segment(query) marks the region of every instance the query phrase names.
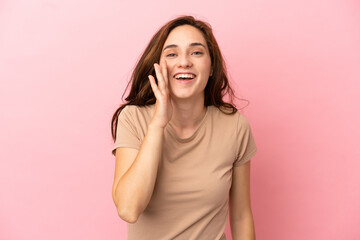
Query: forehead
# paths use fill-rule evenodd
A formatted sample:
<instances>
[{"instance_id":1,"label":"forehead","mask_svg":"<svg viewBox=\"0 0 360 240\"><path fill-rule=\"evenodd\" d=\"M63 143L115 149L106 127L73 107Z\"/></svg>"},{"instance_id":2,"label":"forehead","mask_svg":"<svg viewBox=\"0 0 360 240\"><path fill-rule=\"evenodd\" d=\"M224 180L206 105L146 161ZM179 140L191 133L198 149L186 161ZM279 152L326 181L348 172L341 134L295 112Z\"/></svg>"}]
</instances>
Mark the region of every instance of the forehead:
<instances>
[{"instance_id":1,"label":"forehead","mask_svg":"<svg viewBox=\"0 0 360 240\"><path fill-rule=\"evenodd\" d=\"M175 44L179 46L188 46L190 43L197 42L201 43L205 46L207 46L206 41L201 31L195 27L194 27L190 25L183 25L175 28L170 32L165 42L164 47L168 44Z\"/></svg>"}]
</instances>

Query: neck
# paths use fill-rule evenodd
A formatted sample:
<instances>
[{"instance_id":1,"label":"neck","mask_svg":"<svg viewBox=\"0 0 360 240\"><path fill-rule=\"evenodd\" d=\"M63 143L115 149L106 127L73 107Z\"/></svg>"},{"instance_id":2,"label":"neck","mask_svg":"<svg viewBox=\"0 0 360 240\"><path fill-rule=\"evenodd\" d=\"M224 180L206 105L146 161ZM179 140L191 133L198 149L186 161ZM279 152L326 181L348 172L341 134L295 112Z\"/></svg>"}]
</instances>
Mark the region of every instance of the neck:
<instances>
[{"instance_id":1,"label":"neck","mask_svg":"<svg viewBox=\"0 0 360 240\"><path fill-rule=\"evenodd\" d=\"M201 98L201 100L193 101L180 101L172 100L173 112L172 117L169 123L178 128L192 128L198 125L199 123L203 118L206 113L206 108L204 105L204 98Z\"/></svg>"}]
</instances>

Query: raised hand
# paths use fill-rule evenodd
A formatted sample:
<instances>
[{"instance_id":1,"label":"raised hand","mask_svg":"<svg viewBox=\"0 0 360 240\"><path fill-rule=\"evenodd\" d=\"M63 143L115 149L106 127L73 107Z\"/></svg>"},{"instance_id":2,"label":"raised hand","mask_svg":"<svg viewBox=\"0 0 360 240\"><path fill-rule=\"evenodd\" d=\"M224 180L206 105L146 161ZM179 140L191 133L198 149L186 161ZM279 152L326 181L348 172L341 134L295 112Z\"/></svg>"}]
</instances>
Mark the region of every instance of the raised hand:
<instances>
[{"instance_id":1,"label":"raised hand","mask_svg":"<svg viewBox=\"0 0 360 240\"><path fill-rule=\"evenodd\" d=\"M159 127L164 128L170 120L172 115L172 107L169 89L168 82L169 82L168 77L166 62L165 60L162 60L160 64L155 63L154 66L156 74L156 77L158 81L158 85L156 84L155 79L152 75L148 76L153 91L156 98L156 101L154 113L152 120L150 124Z\"/></svg>"}]
</instances>

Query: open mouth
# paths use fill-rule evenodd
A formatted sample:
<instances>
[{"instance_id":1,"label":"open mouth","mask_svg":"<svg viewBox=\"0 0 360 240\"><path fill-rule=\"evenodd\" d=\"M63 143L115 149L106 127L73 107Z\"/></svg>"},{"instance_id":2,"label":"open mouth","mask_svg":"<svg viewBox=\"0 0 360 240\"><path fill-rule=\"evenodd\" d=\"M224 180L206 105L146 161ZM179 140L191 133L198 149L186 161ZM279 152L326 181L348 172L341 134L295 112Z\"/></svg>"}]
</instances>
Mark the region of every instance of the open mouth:
<instances>
[{"instance_id":1,"label":"open mouth","mask_svg":"<svg viewBox=\"0 0 360 240\"><path fill-rule=\"evenodd\" d=\"M190 83L191 81L192 80L196 78L196 75L191 73L180 73L175 75L174 74L174 78L180 82L181 83Z\"/></svg>"}]
</instances>

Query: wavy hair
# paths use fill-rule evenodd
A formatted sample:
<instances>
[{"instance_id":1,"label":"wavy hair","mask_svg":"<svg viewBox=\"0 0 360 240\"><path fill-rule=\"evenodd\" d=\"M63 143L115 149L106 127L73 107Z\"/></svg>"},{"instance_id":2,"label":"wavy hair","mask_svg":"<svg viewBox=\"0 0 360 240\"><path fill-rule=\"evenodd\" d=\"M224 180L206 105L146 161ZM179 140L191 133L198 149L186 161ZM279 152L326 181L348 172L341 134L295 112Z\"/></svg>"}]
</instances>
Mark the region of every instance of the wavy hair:
<instances>
[{"instance_id":1,"label":"wavy hair","mask_svg":"<svg viewBox=\"0 0 360 240\"><path fill-rule=\"evenodd\" d=\"M205 94L204 105L206 106L213 105L219 108L224 114L233 114L237 112L237 108L233 105L233 97L235 97L233 90L230 86L228 80L226 66L217 42L213 34L211 26L207 23L203 21L195 19L193 16L181 16L170 21L158 30L152 38L137 63L122 97L122 100L130 84L131 84L131 88L127 97L125 98L126 102L117 109L113 115L111 123L111 130L113 139L115 142L118 121L118 117L123 108L128 105L132 105L143 106L155 104L156 98L153 92L149 81L148 80L148 75L155 75L154 63L159 62L163 46L170 32L176 27L184 25L190 25L200 30L205 38L210 54L213 73L210 77L205 88ZM225 102L223 98L227 95L230 97L230 102ZM221 107L231 110L229 112L221 109Z\"/></svg>"}]
</instances>

